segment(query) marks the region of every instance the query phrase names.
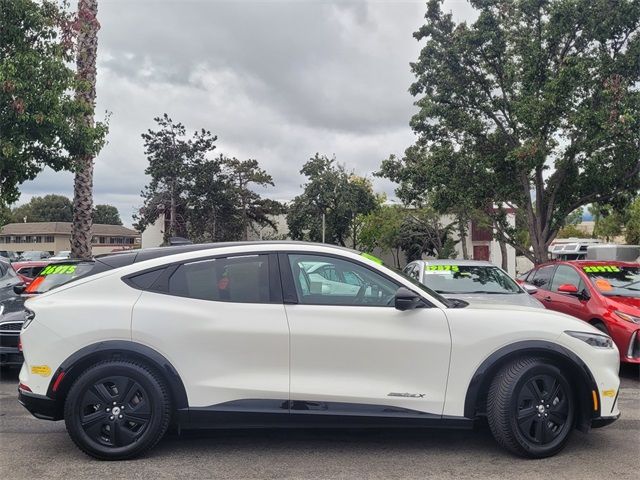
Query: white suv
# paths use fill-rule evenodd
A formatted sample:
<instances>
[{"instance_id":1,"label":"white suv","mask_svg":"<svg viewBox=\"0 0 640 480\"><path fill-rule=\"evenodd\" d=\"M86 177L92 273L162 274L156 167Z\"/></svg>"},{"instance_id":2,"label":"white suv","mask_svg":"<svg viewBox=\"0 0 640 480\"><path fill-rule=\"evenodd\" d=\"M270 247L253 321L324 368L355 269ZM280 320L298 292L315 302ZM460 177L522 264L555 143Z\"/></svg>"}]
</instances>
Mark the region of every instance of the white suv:
<instances>
[{"instance_id":1,"label":"white suv","mask_svg":"<svg viewBox=\"0 0 640 480\"><path fill-rule=\"evenodd\" d=\"M85 277L27 301L28 317L21 334L25 362L20 373L19 400L35 417L65 421L70 436L83 451L100 459L122 459L136 456L157 444L171 423L181 428L303 426L426 426L470 428L477 419L485 416L497 441L512 452L529 457L553 456L565 445L574 427L583 431L613 422L619 415L617 401L619 355L608 336L581 321L549 310L495 305L469 306L464 301L448 300L366 254L326 245L289 242L261 242L186 246L126 253L103 259L113 269Z\"/></svg>"}]
</instances>

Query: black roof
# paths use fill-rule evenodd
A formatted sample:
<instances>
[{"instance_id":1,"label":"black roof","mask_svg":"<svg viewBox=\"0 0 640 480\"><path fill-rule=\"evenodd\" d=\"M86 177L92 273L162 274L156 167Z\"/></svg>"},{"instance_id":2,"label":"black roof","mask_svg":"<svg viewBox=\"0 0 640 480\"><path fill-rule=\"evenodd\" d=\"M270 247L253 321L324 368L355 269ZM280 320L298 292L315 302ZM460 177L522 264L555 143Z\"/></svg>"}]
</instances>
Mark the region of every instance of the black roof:
<instances>
[{"instance_id":1,"label":"black roof","mask_svg":"<svg viewBox=\"0 0 640 480\"><path fill-rule=\"evenodd\" d=\"M309 242L297 241L275 241L248 241L224 242L184 245L158 247L99 255L95 256L95 260L111 268L117 268L134 264L143 261L178 254L218 248L238 246L280 245L284 244L289 245L318 245L334 247L349 251L355 251L346 247Z\"/></svg>"}]
</instances>

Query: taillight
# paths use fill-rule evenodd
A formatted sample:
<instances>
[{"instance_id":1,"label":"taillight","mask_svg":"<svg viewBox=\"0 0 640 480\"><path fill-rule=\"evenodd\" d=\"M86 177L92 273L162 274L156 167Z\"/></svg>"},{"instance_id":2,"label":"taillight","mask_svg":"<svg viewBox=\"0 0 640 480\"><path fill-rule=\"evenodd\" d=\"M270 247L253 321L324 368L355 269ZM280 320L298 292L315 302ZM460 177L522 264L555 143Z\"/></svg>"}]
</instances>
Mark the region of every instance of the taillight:
<instances>
[{"instance_id":1,"label":"taillight","mask_svg":"<svg viewBox=\"0 0 640 480\"><path fill-rule=\"evenodd\" d=\"M32 392L32 390L26 385L22 383L19 383L18 388L20 390L28 392Z\"/></svg>"}]
</instances>

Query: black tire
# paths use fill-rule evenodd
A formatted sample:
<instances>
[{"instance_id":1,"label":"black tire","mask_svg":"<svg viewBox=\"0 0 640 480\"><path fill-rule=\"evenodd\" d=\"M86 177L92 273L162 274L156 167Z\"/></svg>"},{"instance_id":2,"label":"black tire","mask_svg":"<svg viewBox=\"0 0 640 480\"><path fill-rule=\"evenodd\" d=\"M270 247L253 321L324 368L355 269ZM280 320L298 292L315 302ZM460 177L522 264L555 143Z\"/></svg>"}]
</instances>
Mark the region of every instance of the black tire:
<instances>
[{"instance_id":1,"label":"black tire","mask_svg":"<svg viewBox=\"0 0 640 480\"><path fill-rule=\"evenodd\" d=\"M145 365L134 361L124 360L107 360L91 366L78 377L69 391L65 402L64 417L67 430L74 443L85 453L95 458L103 460L118 460L129 459L140 455L154 446L164 435L169 425L171 414L171 401L165 382L156 372Z\"/></svg>"},{"instance_id":2,"label":"black tire","mask_svg":"<svg viewBox=\"0 0 640 480\"><path fill-rule=\"evenodd\" d=\"M532 357L524 357L516 360L502 368L494 378L489 389L487 400L487 416L490 429L497 442L512 453L529 458L543 458L555 455L566 445L573 429L576 408L573 389L561 370L546 360Z\"/></svg>"}]
</instances>

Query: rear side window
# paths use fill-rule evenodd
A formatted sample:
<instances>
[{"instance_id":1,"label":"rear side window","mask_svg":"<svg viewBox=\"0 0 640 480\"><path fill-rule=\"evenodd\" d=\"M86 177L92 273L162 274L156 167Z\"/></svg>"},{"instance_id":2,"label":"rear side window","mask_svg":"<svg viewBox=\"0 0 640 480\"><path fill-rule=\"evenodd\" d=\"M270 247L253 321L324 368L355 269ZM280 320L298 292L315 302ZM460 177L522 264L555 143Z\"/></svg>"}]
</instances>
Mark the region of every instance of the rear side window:
<instances>
[{"instance_id":1,"label":"rear side window","mask_svg":"<svg viewBox=\"0 0 640 480\"><path fill-rule=\"evenodd\" d=\"M134 287L143 290L149 290L160 277L164 270L164 268L158 269L136 275L128 278L128 282Z\"/></svg>"},{"instance_id":2,"label":"rear side window","mask_svg":"<svg viewBox=\"0 0 640 480\"><path fill-rule=\"evenodd\" d=\"M269 264L268 255L250 255L245 256L218 258L186 263L179 266L171 276L169 280L168 293L172 295L204 300L243 303L270 303Z\"/></svg>"},{"instance_id":3,"label":"rear side window","mask_svg":"<svg viewBox=\"0 0 640 480\"><path fill-rule=\"evenodd\" d=\"M549 288L555 267L555 265L550 265L541 268L535 271L534 275L528 277L533 285L541 289L549 290Z\"/></svg>"}]
</instances>

